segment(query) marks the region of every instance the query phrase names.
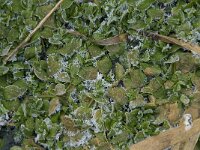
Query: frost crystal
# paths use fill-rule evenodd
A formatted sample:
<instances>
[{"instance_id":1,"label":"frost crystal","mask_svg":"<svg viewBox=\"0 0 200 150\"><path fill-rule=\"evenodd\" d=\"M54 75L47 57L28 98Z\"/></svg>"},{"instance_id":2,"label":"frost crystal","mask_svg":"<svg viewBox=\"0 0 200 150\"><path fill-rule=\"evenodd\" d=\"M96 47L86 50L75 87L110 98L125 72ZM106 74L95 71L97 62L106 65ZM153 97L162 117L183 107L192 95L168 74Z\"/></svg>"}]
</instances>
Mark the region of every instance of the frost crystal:
<instances>
[{"instance_id":1,"label":"frost crystal","mask_svg":"<svg viewBox=\"0 0 200 150\"><path fill-rule=\"evenodd\" d=\"M184 121L185 129L186 131L190 130L192 127L192 118L191 114L184 114L183 119L184 117Z\"/></svg>"}]
</instances>

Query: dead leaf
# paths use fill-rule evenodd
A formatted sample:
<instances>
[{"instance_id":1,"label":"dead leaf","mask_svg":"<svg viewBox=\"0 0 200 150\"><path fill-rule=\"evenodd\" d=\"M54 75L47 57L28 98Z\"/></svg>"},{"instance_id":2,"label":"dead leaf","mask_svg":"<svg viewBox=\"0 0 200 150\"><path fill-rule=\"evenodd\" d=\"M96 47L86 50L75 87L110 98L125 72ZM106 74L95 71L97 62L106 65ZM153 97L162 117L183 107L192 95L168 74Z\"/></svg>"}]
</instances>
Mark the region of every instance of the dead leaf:
<instances>
[{"instance_id":1,"label":"dead leaf","mask_svg":"<svg viewBox=\"0 0 200 150\"><path fill-rule=\"evenodd\" d=\"M156 39L160 40L167 43L175 44L181 46L181 47L189 50L196 53L200 54L200 47L197 45L187 42L181 41L183 40L178 40L178 39L167 36L162 35L150 32L151 33L147 33L147 36L149 36Z\"/></svg>"},{"instance_id":2,"label":"dead leaf","mask_svg":"<svg viewBox=\"0 0 200 150\"><path fill-rule=\"evenodd\" d=\"M177 144L185 141L191 138L195 135L200 132L200 119L194 120L192 128L189 131L189 132L185 130L185 125L182 125L176 128L172 128L164 132L162 132L158 135L156 136L150 137L136 144L133 144L130 148L130 150L143 150L147 148L148 146L148 150L161 150L171 146L173 146Z\"/></svg>"},{"instance_id":3,"label":"dead leaf","mask_svg":"<svg viewBox=\"0 0 200 150\"><path fill-rule=\"evenodd\" d=\"M159 113L159 118L163 119L167 119L170 123L174 123L178 121L181 117L181 110L178 105L178 103L171 103L173 104L168 104L162 105L158 107L160 114Z\"/></svg>"},{"instance_id":4,"label":"dead leaf","mask_svg":"<svg viewBox=\"0 0 200 150\"><path fill-rule=\"evenodd\" d=\"M128 37L126 33L122 34L116 36L101 40L94 41L95 44L100 45L106 46L110 45L114 45L127 41L127 37Z\"/></svg>"},{"instance_id":5,"label":"dead leaf","mask_svg":"<svg viewBox=\"0 0 200 150\"><path fill-rule=\"evenodd\" d=\"M74 132L78 131L78 128L76 127L74 122L73 119L68 116L64 115L61 115L60 118L62 123L67 130Z\"/></svg>"},{"instance_id":6,"label":"dead leaf","mask_svg":"<svg viewBox=\"0 0 200 150\"><path fill-rule=\"evenodd\" d=\"M55 111L58 111L60 109L61 105L59 101L59 99L60 98L56 97L54 98L50 101L49 108L49 116L55 113L57 112Z\"/></svg>"}]
</instances>

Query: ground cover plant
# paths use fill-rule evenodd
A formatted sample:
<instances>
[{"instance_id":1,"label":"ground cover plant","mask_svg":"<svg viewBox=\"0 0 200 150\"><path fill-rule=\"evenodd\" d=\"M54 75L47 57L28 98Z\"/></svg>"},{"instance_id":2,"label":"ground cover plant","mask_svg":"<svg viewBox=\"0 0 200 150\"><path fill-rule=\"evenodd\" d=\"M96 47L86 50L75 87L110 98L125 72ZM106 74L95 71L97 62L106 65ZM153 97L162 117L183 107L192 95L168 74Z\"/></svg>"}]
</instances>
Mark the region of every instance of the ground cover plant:
<instances>
[{"instance_id":1,"label":"ground cover plant","mask_svg":"<svg viewBox=\"0 0 200 150\"><path fill-rule=\"evenodd\" d=\"M181 117L184 110L191 106L200 107L200 53L198 46L200 42L200 0L64 0L58 8L30 38L27 42L14 53L13 51L35 28L38 24L58 2L53 0L0 0L0 104L0 149L10 149L14 150L27 149L107 149L128 149L130 145L138 142L150 136L156 135L165 130L177 125L178 121Z\"/></svg>"}]
</instances>

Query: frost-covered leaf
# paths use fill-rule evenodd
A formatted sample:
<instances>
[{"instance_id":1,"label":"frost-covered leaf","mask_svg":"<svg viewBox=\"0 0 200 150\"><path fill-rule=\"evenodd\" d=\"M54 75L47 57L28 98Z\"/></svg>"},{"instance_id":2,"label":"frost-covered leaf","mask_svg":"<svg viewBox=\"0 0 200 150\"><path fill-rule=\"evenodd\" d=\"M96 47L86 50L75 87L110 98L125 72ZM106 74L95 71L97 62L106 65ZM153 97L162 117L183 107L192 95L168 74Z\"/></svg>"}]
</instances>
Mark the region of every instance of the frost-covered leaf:
<instances>
[{"instance_id":1,"label":"frost-covered leaf","mask_svg":"<svg viewBox=\"0 0 200 150\"><path fill-rule=\"evenodd\" d=\"M66 92L65 85L63 84L57 84L55 87L56 96L57 95L59 96L65 94Z\"/></svg>"},{"instance_id":2,"label":"frost-covered leaf","mask_svg":"<svg viewBox=\"0 0 200 150\"><path fill-rule=\"evenodd\" d=\"M97 67L101 73L106 74L109 72L112 67L112 63L110 59L107 57L102 58L101 60L97 61Z\"/></svg>"},{"instance_id":3,"label":"frost-covered leaf","mask_svg":"<svg viewBox=\"0 0 200 150\"><path fill-rule=\"evenodd\" d=\"M25 149L29 149L36 148L34 149L44 150L44 148L34 142L34 139L25 139L24 141L23 139L22 147Z\"/></svg>"},{"instance_id":4,"label":"frost-covered leaf","mask_svg":"<svg viewBox=\"0 0 200 150\"><path fill-rule=\"evenodd\" d=\"M97 78L97 72L98 72L97 68L93 67L85 67L81 69L79 73L79 76L86 80L93 80Z\"/></svg>"},{"instance_id":5,"label":"frost-covered leaf","mask_svg":"<svg viewBox=\"0 0 200 150\"><path fill-rule=\"evenodd\" d=\"M139 10L143 10L148 8L157 0L142 0L138 2L137 5L137 6Z\"/></svg>"},{"instance_id":6,"label":"frost-covered leaf","mask_svg":"<svg viewBox=\"0 0 200 150\"><path fill-rule=\"evenodd\" d=\"M122 35L117 35L117 36L106 39L93 41L96 43L94 44L101 45L108 45L106 46L110 45L114 45L118 44L122 42L125 42L127 39L127 34L120 34Z\"/></svg>"},{"instance_id":7,"label":"frost-covered leaf","mask_svg":"<svg viewBox=\"0 0 200 150\"><path fill-rule=\"evenodd\" d=\"M56 114L55 113L60 111L60 109L61 105L58 97L54 97L56 98L51 99L49 105L49 112L48 110L49 114L50 115Z\"/></svg>"},{"instance_id":8,"label":"frost-covered leaf","mask_svg":"<svg viewBox=\"0 0 200 150\"><path fill-rule=\"evenodd\" d=\"M155 66L156 67L148 67L144 69L144 74L148 76L157 75L158 75L162 72L160 68Z\"/></svg>"},{"instance_id":9,"label":"frost-covered leaf","mask_svg":"<svg viewBox=\"0 0 200 150\"><path fill-rule=\"evenodd\" d=\"M5 99L9 100L13 100L16 99L21 96L24 95L24 91L19 87L15 85L8 85L10 86L6 86L4 89L4 95Z\"/></svg>"},{"instance_id":10,"label":"frost-covered leaf","mask_svg":"<svg viewBox=\"0 0 200 150\"><path fill-rule=\"evenodd\" d=\"M61 5L48 19L44 24L18 52L9 63L3 65L2 61L9 52L17 47L36 26L47 13L56 5L57 1L47 0L3 0L0 6L0 56L0 97L1 101L0 110L0 120L6 121L5 128L13 123L17 131L14 135L15 144L20 145L22 149L98 149L128 149L130 145L167 129L172 125L176 125L186 107L193 107L198 108L199 102L200 80L198 48L199 37L199 5L195 0L190 2L169 0L141 0L135 1L99 0L73 0L63 1ZM185 50L196 50L193 54Z\"/></svg>"},{"instance_id":11,"label":"frost-covered leaf","mask_svg":"<svg viewBox=\"0 0 200 150\"><path fill-rule=\"evenodd\" d=\"M158 9L152 8L148 10L147 13L151 18L157 18L155 19L163 17L164 11L162 9Z\"/></svg>"},{"instance_id":12,"label":"frost-covered leaf","mask_svg":"<svg viewBox=\"0 0 200 150\"><path fill-rule=\"evenodd\" d=\"M183 104L187 106L190 102L190 100L187 96L182 94L180 98L180 100Z\"/></svg>"},{"instance_id":13,"label":"frost-covered leaf","mask_svg":"<svg viewBox=\"0 0 200 150\"><path fill-rule=\"evenodd\" d=\"M72 131L77 131L77 127L76 129L74 121L68 116L64 115L63 115L59 118L61 118L61 122L67 130Z\"/></svg>"},{"instance_id":14,"label":"frost-covered leaf","mask_svg":"<svg viewBox=\"0 0 200 150\"><path fill-rule=\"evenodd\" d=\"M61 65L59 61L55 55L49 55L48 58L47 62L48 68L48 75L51 76L52 76L59 72L61 68Z\"/></svg>"},{"instance_id":15,"label":"frost-covered leaf","mask_svg":"<svg viewBox=\"0 0 200 150\"><path fill-rule=\"evenodd\" d=\"M106 47L109 52L109 55L112 57L110 58L117 57L118 57L123 53L125 46L124 44L117 44L119 45L114 45L108 46Z\"/></svg>"},{"instance_id":16,"label":"frost-covered leaf","mask_svg":"<svg viewBox=\"0 0 200 150\"><path fill-rule=\"evenodd\" d=\"M68 73L66 72L61 72L57 73L54 77L55 79L61 82L68 83L70 82L70 77Z\"/></svg>"},{"instance_id":17,"label":"frost-covered leaf","mask_svg":"<svg viewBox=\"0 0 200 150\"><path fill-rule=\"evenodd\" d=\"M88 47L88 50L90 54L92 57L96 57L102 54L103 50L97 46L93 45L92 45Z\"/></svg>"},{"instance_id":18,"label":"frost-covered leaf","mask_svg":"<svg viewBox=\"0 0 200 150\"><path fill-rule=\"evenodd\" d=\"M167 61L164 62L167 63L172 63L180 61L179 60L179 56L177 55L173 55L175 56L171 56Z\"/></svg>"},{"instance_id":19,"label":"frost-covered leaf","mask_svg":"<svg viewBox=\"0 0 200 150\"><path fill-rule=\"evenodd\" d=\"M0 76L7 74L9 70L9 68L5 66L0 66Z\"/></svg>"},{"instance_id":20,"label":"frost-covered leaf","mask_svg":"<svg viewBox=\"0 0 200 150\"><path fill-rule=\"evenodd\" d=\"M126 91L122 88L116 87L112 88L109 88L108 93L109 97L111 97L116 103L121 104L125 104L127 101Z\"/></svg>"},{"instance_id":21,"label":"frost-covered leaf","mask_svg":"<svg viewBox=\"0 0 200 150\"><path fill-rule=\"evenodd\" d=\"M146 77L144 73L140 70L136 69L137 70L131 70L129 74L130 74L130 79L131 77L132 83L134 88L140 87L145 83L145 79Z\"/></svg>"},{"instance_id":22,"label":"frost-covered leaf","mask_svg":"<svg viewBox=\"0 0 200 150\"><path fill-rule=\"evenodd\" d=\"M26 48L24 52L24 56L26 59L30 59L36 56L36 47L30 47Z\"/></svg>"},{"instance_id":23,"label":"frost-covered leaf","mask_svg":"<svg viewBox=\"0 0 200 150\"><path fill-rule=\"evenodd\" d=\"M1 56L6 56L11 48L12 46L13 45L9 45L2 50L1 51L0 57Z\"/></svg>"},{"instance_id":24,"label":"frost-covered leaf","mask_svg":"<svg viewBox=\"0 0 200 150\"><path fill-rule=\"evenodd\" d=\"M139 62L139 51L138 50L134 50L132 51L127 54L128 60L130 63L131 64L134 66L137 66Z\"/></svg>"},{"instance_id":25,"label":"frost-covered leaf","mask_svg":"<svg viewBox=\"0 0 200 150\"><path fill-rule=\"evenodd\" d=\"M70 55L72 55L74 51L75 51L80 48L82 44L82 40L77 39L73 38L75 39L71 39L69 40L67 39L66 43L63 48L59 49L59 53L65 56Z\"/></svg>"},{"instance_id":26,"label":"frost-covered leaf","mask_svg":"<svg viewBox=\"0 0 200 150\"><path fill-rule=\"evenodd\" d=\"M48 76L44 69L39 65L40 66L36 66L36 65L32 68L34 69L34 73L36 76L38 78L43 81L46 81L48 78Z\"/></svg>"},{"instance_id":27,"label":"frost-covered leaf","mask_svg":"<svg viewBox=\"0 0 200 150\"><path fill-rule=\"evenodd\" d=\"M65 2L61 5L62 10L63 9L67 9L71 7L70 6L74 3L74 0L69 0Z\"/></svg>"},{"instance_id":28,"label":"frost-covered leaf","mask_svg":"<svg viewBox=\"0 0 200 150\"><path fill-rule=\"evenodd\" d=\"M125 69L124 68L121 64L117 63L116 62L115 69L115 76L117 80L123 79L121 78L123 77L125 73Z\"/></svg>"},{"instance_id":29,"label":"frost-covered leaf","mask_svg":"<svg viewBox=\"0 0 200 150\"><path fill-rule=\"evenodd\" d=\"M13 146L9 149L12 150L22 150L22 147L18 146Z\"/></svg>"}]
</instances>

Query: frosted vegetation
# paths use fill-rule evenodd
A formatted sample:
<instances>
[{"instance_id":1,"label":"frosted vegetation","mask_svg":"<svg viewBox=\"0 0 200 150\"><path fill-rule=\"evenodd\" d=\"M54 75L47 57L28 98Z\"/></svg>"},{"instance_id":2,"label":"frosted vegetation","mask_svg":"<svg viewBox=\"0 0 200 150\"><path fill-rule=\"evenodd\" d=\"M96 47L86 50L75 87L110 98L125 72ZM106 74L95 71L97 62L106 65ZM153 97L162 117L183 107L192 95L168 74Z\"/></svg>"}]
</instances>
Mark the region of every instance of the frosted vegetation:
<instances>
[{"instance_id":1,"label":"frosted vegetation","mask_svg":"<svg viewBox=\"0 0 200 150\"><path fill-rule=\"evenodd\" d=\"M144 32L151 32L169 36L196 44L200 44L200 4L198 0L81 0L65 0L61 6L47 21L44 25L31 39L24 48L20 49L17 55L13 56L7 64L3 64L3 60L8 53L19 44L38 23L51 9L57 2L52 0L0 0L0 130L0 149L14 146L13 150L34 148L39 149L71 149L76 150L89 149L94 150L127 149L130 145L138 142L150 136L157 135L162 131L176 125L184 110L191 106L200 106L200 58L198 54L193 54L189 51L178 46L143 36ZM128 41L114 44L115 45L99 45L93 42L122 34L128 33ZM82 36L69 34L69 31L78 31ZM168 113L173 110L177 112L173 117ZM12 144L7 144L8 138ZM13 135L9 139L6 135Z\"/></svg>"}]
</instances>

